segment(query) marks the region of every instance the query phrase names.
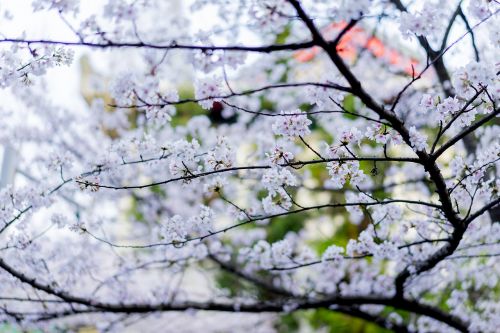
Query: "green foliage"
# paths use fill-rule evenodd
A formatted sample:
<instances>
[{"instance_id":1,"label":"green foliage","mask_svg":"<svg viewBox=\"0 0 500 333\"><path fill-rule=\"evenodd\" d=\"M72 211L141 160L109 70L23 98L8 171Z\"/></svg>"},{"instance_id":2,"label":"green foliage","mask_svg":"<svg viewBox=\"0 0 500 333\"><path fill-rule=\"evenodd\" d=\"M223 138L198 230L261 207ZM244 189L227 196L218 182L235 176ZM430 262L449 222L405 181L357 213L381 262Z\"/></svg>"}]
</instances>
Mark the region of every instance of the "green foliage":
<instances>
[{"instance_id":1,"label":"green foliage","mask_svg":"<svg viewBox=\"0 0 500 333\"><path fill-rule=\"evenodd\" d=\"M287 39L290 35L291 31L290 26L286 26L282 32L277 35L276 36L274 44L281 45L285 44L287 40Z\"/></svg>"},{"instance_id":2,"label":"green foliage","mask_svg":"<svg viewBox=\"0 0 500 333\"><path fill-rule=\"evenodd\" d=\"M387 333L391 331L383 329L376 325L367 322L363 320L339 313L334 312L324 309L318 309L320 310L311 311L306 315L311 326L317 330L322 329L326 329L326 332L333 333Z\"/></svg>"},{"instance_id":3,"label":"green foliage","mask_svg":"<svg viewBox=\"0 0 500 333\"><path fill-rule=\"evenodd\" d=\"M285 235L289 232L298 232L303 228L306 217L303 215L296 214L292 214L284 217L273 218L270 222L268 229L268 241L272 243L277 241L283 239Z\"/></svg>"},{"instance_id":4,"label":"green foliage","mask_svg":"<svg viewBox=\"0 0 500 333\"><path fill-rule=\"evenodd\" d=\"M217 287L223 289L227 291L231 297L239 296L243 290L248 290L249 286L244 282L244 280L234 275L224 271L219 271L221 272L217 273L216 280Z\"/></svg>"},{"instance_id":5,"label":"green foliage","mask_svg":"<svg viewBox=\"0 0 500 333\"><path fill-rule=\"evenodd\" d=\"M136 221L141 222L145 222L144 216L143 215L138 209L138 202L137 198L133 197L131 197L132 203L130 206L129 210L126 213L126 215L130 216Z\"/></svg>"},{"instance_id":6,"label":"green foliage","mask_svg":"<svg viewBox=\"0 0 500 333\"><path fill-rule=\"evenodd\" d=\"M185 125L193 116L200 115L206 115L208 110L204 110L198 103L188 102L176 105L176 115L172 118L171 122L172 126ZM180 87L178 91L180 101L181 100L190 99L194 98L194 90L190 87Z\"/></svg>"},{"instance_id":7,"label":"green foliage","mask_svg":"<svg viewBox=\"0 0 500 333\"><path fill-rule=\"evenodd\" d=\"M276 328L279 333L291 333L298 332L300 328L300 319L301 317L299 313L295 312L296 313L284 314L280 315L280 319L277 323Z\"/></svg>"},{"instance_id":8,"label":"green foliage","mask_svg":"<svg viewBox=\"0 0 500 333\"><path fill-rule=\"evenodd\" d=\"M266 98L265 97L261 97L260 100L260 106L261 110L274 110L275 107L274 102L273 102Z\"/></svg>"},{"instance_id":9,"label":"green foliage","mask_svg":"<svg viewBox=\"0 0 500 333\"><path fill-rule=\"evenodd\" d=\"M347 111L352 113L356 111L356 99L353 94L349 94L345 96L343 102L343 108ZM355 120L357 117L354 115L344 113L344 117L348 119Z\"/></svg>"},{"instance_id":10,"label":"green foliage","mask_svg":"<svg viewBox=\"0 0 500 333\"><path fill-rule=\"evenodd\" d=\"M331 237L326 239L316 240L310 244L316 251L320 255L331 245L335 245L345 247L350 239L354 238L358 235L359 231L357 226L351 223L342 223L340 227L336 230L335 234Z\"/></svg>"}]
</instances>

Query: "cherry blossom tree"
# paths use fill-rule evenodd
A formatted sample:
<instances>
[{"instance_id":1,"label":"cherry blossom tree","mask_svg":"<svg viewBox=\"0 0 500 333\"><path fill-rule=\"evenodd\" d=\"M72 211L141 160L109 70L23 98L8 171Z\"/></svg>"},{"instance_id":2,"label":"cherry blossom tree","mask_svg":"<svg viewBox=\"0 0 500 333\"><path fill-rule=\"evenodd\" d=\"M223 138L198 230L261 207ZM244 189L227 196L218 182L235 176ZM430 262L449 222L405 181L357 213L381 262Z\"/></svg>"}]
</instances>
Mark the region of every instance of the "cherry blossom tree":
<instances>
[{"instance_id":1,"label":"cherry blossom tree","mask_svg":"<svg viewBox=\"0 0 500 333\"><path fill-rule=\"evenodd\" d=\"M106 0L86 11L86 0L33 0L28 18L18 18L3 7L3 17L17 27L17 36L0 31L1 145L17 152L16 176L0 189L0 321L26 330L67 331L90 325L101 331L123 331L127 326L159 319L162 331L272 331L315 330L337 321L369 325L396 332L495 332L500 324L500 185L499 62L500 33L499 2L494 0L446 1L346 0L192 0L183 13L171 10L171 3L158 0ZM133 66L112 67L106 74L92 73L92 93L85 96L87 102L68 100L48 83L55 72L74 71L83 57L90 57L90 64L118 64L134 58ZM25 31L33 14L61 23L73 38L33 37ZM186 28L204 20L198 32Z\"/></svg>"}]
</instances>

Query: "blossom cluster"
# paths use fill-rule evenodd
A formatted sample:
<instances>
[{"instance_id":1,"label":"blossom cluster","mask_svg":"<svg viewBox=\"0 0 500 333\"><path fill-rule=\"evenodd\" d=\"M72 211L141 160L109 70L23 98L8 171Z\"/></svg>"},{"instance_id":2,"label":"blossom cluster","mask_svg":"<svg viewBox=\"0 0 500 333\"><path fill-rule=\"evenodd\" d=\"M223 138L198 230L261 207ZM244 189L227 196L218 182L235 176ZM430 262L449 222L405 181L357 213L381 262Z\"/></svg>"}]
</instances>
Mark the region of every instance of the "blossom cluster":
<instances>
[{"instance_id":1,"label":"blossom cluster","mask_svg":"<svg viewBox=\"0 0 500 333\"><path fill-rule=\"evenodd\" d=\"M273 130L275 134L284 136L288 138L293 138L307 136L310 132L309 126L312 123L304 112L298 109L291 111L282 111L273 125Z\"/></svg>"}]
</instances>

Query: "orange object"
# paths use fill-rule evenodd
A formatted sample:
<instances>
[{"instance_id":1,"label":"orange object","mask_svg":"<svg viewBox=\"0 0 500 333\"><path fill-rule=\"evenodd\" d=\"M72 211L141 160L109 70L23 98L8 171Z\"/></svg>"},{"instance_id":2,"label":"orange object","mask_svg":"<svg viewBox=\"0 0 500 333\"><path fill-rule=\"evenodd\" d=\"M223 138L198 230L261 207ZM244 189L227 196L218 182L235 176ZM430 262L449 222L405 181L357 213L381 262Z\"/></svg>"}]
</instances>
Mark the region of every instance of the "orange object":
<instances>
[{"instance_id":1,"label":"orange object","mask_svg":"<svg viewBox=\"0 0 500 333\"><path fill-rule=\"evenodd\" d=\"M338 53L343 59L354 60L362 49L366 49L377 58L381 58L389 64L399 68L410 75L416 74L414 69L418 62L416 59L406 57L396 50L388 47L378 38L369 34L361 27L353 27L342 37L337 45L336 49ZM332 23L322 29L323 37L328 40L333 40L347 25L345 21L337 23ZM311 61L318 55L321 49L316 46L311 48L302 50L295 52L294 57L298 62L307 62Z\"/></svg>"}]
</instances>

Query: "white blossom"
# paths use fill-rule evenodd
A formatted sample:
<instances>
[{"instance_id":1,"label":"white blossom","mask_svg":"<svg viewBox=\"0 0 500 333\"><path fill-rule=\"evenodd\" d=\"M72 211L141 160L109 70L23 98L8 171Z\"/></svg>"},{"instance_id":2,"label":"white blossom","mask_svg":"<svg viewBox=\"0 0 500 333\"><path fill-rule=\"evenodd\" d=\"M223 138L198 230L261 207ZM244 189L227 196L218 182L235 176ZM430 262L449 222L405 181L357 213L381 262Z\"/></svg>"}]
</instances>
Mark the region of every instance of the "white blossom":
<instances>
[{"instance_id":1,"label":"white blossom","mask_svg":"<svg viewBox=\"0 0 500 333\"><path fill-rule=\"evenodd\" d=\"M284 136L290 138L302 136L301 137L308 135L310 133L309 126L312 122L308 119L306 113L298 109L291 111L281 111L280 115L277 118L272 127L275 134Z\"/></svg>"},{"instance_id":2,"label":"white blossom","mask_svg":"<svg viewBox=\"0 0 500 333\"><path fill-rule=\"evenodd\" d=\"M427 149L427 143L426 141L428 137L422 134L417 130L415 126L411 126L409 130L410 140L411 144L415 151L422 151Z\"/></svg>"}]
</instances>

